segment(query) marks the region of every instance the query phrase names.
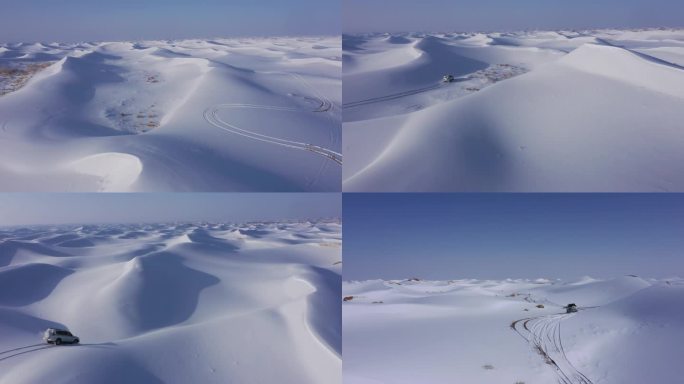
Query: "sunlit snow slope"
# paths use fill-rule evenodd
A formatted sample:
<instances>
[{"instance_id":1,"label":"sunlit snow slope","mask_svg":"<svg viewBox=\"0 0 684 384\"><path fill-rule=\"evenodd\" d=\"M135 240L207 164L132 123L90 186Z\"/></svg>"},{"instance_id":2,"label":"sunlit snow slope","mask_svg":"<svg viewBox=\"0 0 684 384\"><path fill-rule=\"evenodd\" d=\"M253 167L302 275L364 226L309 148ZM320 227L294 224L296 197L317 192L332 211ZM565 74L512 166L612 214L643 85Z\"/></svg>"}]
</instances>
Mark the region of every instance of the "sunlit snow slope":
<instances>
[{"instance_id":1,"label":"sunlit snow slope","mask_svg":"<svg viewBox=\"0 0 684 384\"><path fill-rule=\"evenodd\" d=\"M77 44L41 43L0 45L0 191L339 191L341 172L341 53L339 37L307 37L303 38L233 39L88 43Z\"/></svg>"},{"instance_id":2,"label":"sunlit snow slope","mask_svg":"<svg viewBox=\"0 0 684 384\"><path fill-rule=\"evenodd\" d=\"M684 32L680 30L602 31L576 31L470 34L416 34L343 36L344 153L343 190L352 191L684 191L684 176L679 167L684 158ZM454 76L454 82L441 82L446 73Z\"/></svg>"}]
</instances>

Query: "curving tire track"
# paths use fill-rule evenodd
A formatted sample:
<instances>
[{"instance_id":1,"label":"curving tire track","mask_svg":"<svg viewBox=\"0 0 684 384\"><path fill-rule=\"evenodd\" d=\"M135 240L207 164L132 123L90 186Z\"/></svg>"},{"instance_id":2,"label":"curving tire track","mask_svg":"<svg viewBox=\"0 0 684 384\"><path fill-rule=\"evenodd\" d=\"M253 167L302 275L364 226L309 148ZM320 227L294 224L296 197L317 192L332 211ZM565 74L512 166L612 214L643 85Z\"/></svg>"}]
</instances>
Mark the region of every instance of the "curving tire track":
<instances>
[{"instance_id":1,"label":"curving tire track","mask_svg":"<svg viewBox=\"0 0 684 384\"><path fill-rule=\"evenodd\" d=\"M326 112L332 110L334 106L333 102L317 91L317 89L309 84L302 76L296 73L290 73L289 76L297 80L312 92L318 99L314 99L329 107L324 110L320 107L314 112ZM317 173L309 182L307 186L312 187L327 170L329 166L330 162L324 160L321 164ZM332 129L329 131L329 135L331 146L337 146L339 139ZM338 123L331 113L326 113L326 115L331 121L333 125L339 124Z\"/></svg>"},{"instance_id":2,"label":"curving tire track","mask_svg":"<svg viewBox=\"0 0 684 384\"><path fill-rule=\"evenodd\" d=\"M558 383L563 384L594 384L589 378L577 369L567 357L562 343L561 332L561 322L569 317L576 315L560 313L560 314L521 319L515 321L510 325L513 330L529 343L531 347L543 357L546 362L554 368L558 378Z\"/></svg>"},{"instance_id":3,"label":"curving tire track","mask_svg":"<svg viewBox=\"0 0 684 384\"><path fill-rule=\"evenodd\" d=\"M267 135L261 134L244 129L223 120L217 115L221 109L242 108L294 112L309 112L298 108L249 104L233 103L231 104L221 104L208 108L204 112L204 118L210 124L225 131L255 140L314 153L334 162L341 166L343 158L342 154L327 148L313 144L289 140ZM318 107L310 112L319 113L325 113L331 111L334 105L333 102L320 94L314 89L298 74L287 74L299 81L312 91L316 97L304 97L308 100L320 103ZM329 162L325 161L319 170L318 174L312 181L312 183L324 172ZM330 136L332 145L337 143L336 137L331 130Z\"/></svg>"},{"instance_id":4,"label":"curving tire track","mask_svg":"<svg viewBox=\"0 0 684 384\"><path fill-rule=\"evenodd\" d=\"M204 117L207 122L216 127L226 131L246 137L251 139L296 149L312 152L325 157L342 166L342 154L323 147L307 143L283 139L246 130L225 121L221 119L218 115L219 110L233 108L245 108L282 111L301 112L301 110L294 108L253 105L249 104L221 104L204 110ZM323 101L320 107L313 112L326 112L330 107L326 107Z\"/></svg>"}]
</instances>

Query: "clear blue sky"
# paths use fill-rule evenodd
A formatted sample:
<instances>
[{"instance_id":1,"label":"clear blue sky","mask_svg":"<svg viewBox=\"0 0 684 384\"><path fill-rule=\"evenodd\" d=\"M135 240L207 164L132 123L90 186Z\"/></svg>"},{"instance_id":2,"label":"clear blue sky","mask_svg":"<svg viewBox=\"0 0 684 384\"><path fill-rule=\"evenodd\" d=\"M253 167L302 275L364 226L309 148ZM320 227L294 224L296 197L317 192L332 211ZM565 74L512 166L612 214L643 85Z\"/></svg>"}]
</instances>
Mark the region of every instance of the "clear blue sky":
<instances>
[{"instance_id":1,"label":"clear blue sky","mask_svg":"<svg viewBox=\"0 0 684 384\"><path fill-rule=\"evenodd\" d=\"M0 193L0 226L8 226L38 224L139 223L186 221L239 222L258 220L337 218L341 217L341 198L339 194L331 193L111 193L103 194L81 193Z\"/></svg>"},{"instance_id":2,"label":"clear blue sky","mask_svg":"<svg viewBox=\"0 0 684 384\"><path fill-rule=\"evenodd\" d=\"M595 277L613 277L632 274L648 277L669 277L684 274L684 194L391 194L345 194L343 199L344 241L344 280L387 279L415 277L433 279L474 278L573 278L589 275Z\"/></svg>"},{"instance_id":3,"label":"clear blue sky","mask_svg":"<svg viewBox=\"0 0 684 384\"><path fill-rule=\"evenodd\" d=\"M343 6L343 33L421 31L500 31L538 29L575 29L613 27L639 27L684 26L684 1L677 0L497 0L359 0L345 0Z\"/></svg>"},{"instance_id":4,"label":"clear blue sky","mask_svg":"<svg viewBox=\"0 0 684 384\"><path fill-rule=\"evenodd\" d=\"M114 0L0 0L0 41L6 42L33 41L52 41L69 42L115 40L166 39L181 38L280 35L336 35L340 33L341 0Z\"/></svg>"}]
</instances>

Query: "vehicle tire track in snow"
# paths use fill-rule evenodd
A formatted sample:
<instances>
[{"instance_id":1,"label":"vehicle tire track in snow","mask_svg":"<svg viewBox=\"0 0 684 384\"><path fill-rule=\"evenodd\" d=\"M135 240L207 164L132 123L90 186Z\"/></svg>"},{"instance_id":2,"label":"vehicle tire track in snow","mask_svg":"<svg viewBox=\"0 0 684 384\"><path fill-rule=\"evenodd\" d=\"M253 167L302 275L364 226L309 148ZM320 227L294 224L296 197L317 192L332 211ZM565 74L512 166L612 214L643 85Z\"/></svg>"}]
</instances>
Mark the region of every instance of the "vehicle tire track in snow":
<instances>
[{"instance_id":1,"label":"vehicle tire track in snow","mask_svg":"<svg viewBox=\"0 0 684 384\"><path fill-rule=\"evenodd\" d=\"M342 105L343 108L352 108L369 104L392 100L404 97L426 92L432 90L437 89L446 85L446 83L438 83L438 84L422 88L406 91L384 96L351 102Z\"/></svg>"},{"instance_id":2,"label":"vehicle tire track in snow","mask_svg":"<svg viewBox=\"0 0 684 384\"><path fill-rule=\"evenodd\" d=\"M388 95L351 102L342 105L343 108L352 108L365 105L397 99L409 96L426 92L448 86L449 84L463 82L473 79L471 75L463 77L456 78L452 81L447 83L442 82L429 86L406 91Z\"/></svg>"},{"instance_id":3,"label":"vehicle tire track in snow","mask_svg":"<svg viewBox=\"0 0 684 384\"><path fill-rule=\"evenodd\" d=\"M558 382L562 384L594 384L591 380L574 366L567 357L562 343L561 332L561 322L575 314L556 314L554 315L542 316L517 320L510 324L511 328L530 344L536 352L540 354L548 364L554 367L558 378Z\"/></svg>"},{"instance_id":4,"label":"vehicle tire track in snow","mask_svg":"<svg viewBox=\"0 0 684 384\"><path fill-rule=\"evenodd\" d=\"M240 128L232 124L222 120L217 115L219 110L229 108L245 108L294 112L308 112L297 108L233 103L235 104L221 104L208 108L204 112L204 117L206 121L220 129L256 140L287 147L312 152L331 160L341 166L343 158L342 154L321 146L300 142L283 139L272 136L257 133ZM312 91L315 97L305 97L306 99L315 101L321 104L311 112L316 113L323 113L331 111L334 105L332 101L322 95L312 87L299 75L290 73L288 75L299 81ZM315 183L318 178L327 169L328 162L326 161L319 170L317 176L313 179L311 184ZM330 134L331 144L334 145L337 143L336 137L331 130Z\"/></svg>"},{"instance_id":5,"label":"vehicle tire track in snow","mask_svg":"<svg viewBox=\"0 0 684 384\"><path fill-rule=\"evenodd\" d=\"M320 106L316 112L327 112L332 110L335 106L333 102L322 94L314 87L309 84L302 76L296 73L289 73L288 75L298 81L311 91L318 99L312 99L326 104L328 107L325 111L321 111ZM313 186L327 170L329 165L329 161L323 161L316 175L308 184L309 187ZM332 147L336 147L338 143L338 135L331 129L329 132L330 143ZM331 121L333 125L338 124L332 114L326 113L326 115Z\"/></svg>"},{"instance_id":6,"label":"vehicle tire track in snow","mask_svg":"<svg viewBox=\"0 0 684 384\"><path fill-rule=\"evenodd\" d=\"M223 130L252 139L286 147L312 152L332 160L342 166L342 154L323 147L307 143L283 139L246 130L225 121L218 117L218 110L232 108L245 108L296 112L303 112L299 109L295 108L267 106L247 104L222 104L205 109L204 117L207 122ZM312 112L325 112L330 109L330 105L326 105L322 100L320 107Z\"/></svg>"},{"instance_id":7,"label":"vehicle tire track in snow","mask_svg":"<svg viewBox=\"0 0 684 384\"><path fill-rule=\"evenodd\" d=\"M41 346L45 346L45 343L38 343L40 344L36 344L20 347L15 348L0 352L0 355L7 354L5 353L10 353L16 351L33 347Z\"/></svg>"},{"instance_id":8,"label":"vehicle tire track in snow","mask_svg":"<svg viewBox=\"0 0 684 384\"><path fill-rule=\"evenodd\" d=\"M37 345L32 345L2 352L0 354L0 362L21 355L26 354L37 351L56 347L54 345L36 344ZM3 354L15 351L18 351L21 350L20 352L16 352L12 354L4 356ZM33 347L33 349L27 349Z\"/></svg>"},{"instance_id":9,"label":"vehicle tire track in snow","mask_svg":"<svg viewBox=\"0 0 684 384\"><path fill-rule=\"evenodd\" d=\"M449 82L442 82L426 87L409 90L388 95L371 98L342 104L342 108L352 108L370 104L392 100L426 92L448 86L453 83L460 83L479 78L478 74L483 71L477 71L465 76L456 78ZM493 84L506 79L505 77L504 79L496 80L489 79L490 81L489 85ZM495 67L491 66L486 69ZM508 67L512 67L509 64Z\"/></svg>"}]
</instances>

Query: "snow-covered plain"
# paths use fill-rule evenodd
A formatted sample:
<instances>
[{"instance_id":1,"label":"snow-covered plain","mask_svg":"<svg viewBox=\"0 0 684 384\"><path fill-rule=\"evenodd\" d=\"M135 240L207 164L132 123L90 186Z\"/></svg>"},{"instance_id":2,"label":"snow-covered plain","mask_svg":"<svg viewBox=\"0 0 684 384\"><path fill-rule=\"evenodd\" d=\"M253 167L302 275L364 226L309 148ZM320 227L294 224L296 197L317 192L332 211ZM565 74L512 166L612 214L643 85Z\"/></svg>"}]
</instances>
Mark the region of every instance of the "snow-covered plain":
<instances>
[{"instance_id":1,"label":"snow-covered plain","mask_svg":"<svg viewBox=\"0 0 684 384\"><path fill-rule=\"evenodd\" d=\"M88 43L73 44L49 43L0 44L0 191L339 191L341 187L341 43L339 37L266 38Z\"/></svg>"},{"instance_id":2,"label":"snow-covered plain","mask_svg":"<svg viewBox=\"0 0 684 384\"><path fill-rule=\"evenodd\" d=\"M549 384L617 384L678 383L684 375L681 354L684 337L684 280L677 278L666 280L647 280L632 275L608 280L584 279L572 282L552 281L546 279L490 281L474 280L430 281L410 280L343 282L343 294L346 300L343 305L344 384L416 383ZM563 306L574 302L580 308L577 313L566 314Z\"/></svg>"},{"instance_id":3,"label":"snow-covered plain","mask_svg":"<svg viewBox=\"0 0 684 384\"><path fill-rule=\"evenodd\" d=\"M352 35L343 37L343 151L347 158L343 171L343 191L684 191L684 174L680 170L684 153L684 30L645 30L637 31L599 30L554 32ZM441 83L444 74L454 74L455 82Z\"/></svg>"},{"instance_id":4,"label":"snow-covered plain","mask_svg":"<svg viewBox=\"0 0 684 384\"><path fill-rule=\"evenodd\" d=\"M334 221L293 223L108 225L0 229L0 383L317 383L341 383L341 310L339 302L341 291L341 223ZM41 342L42 331L51 326L67 327L82 340L80 345L49 346Z\"/></svg>"}]
</instances>

